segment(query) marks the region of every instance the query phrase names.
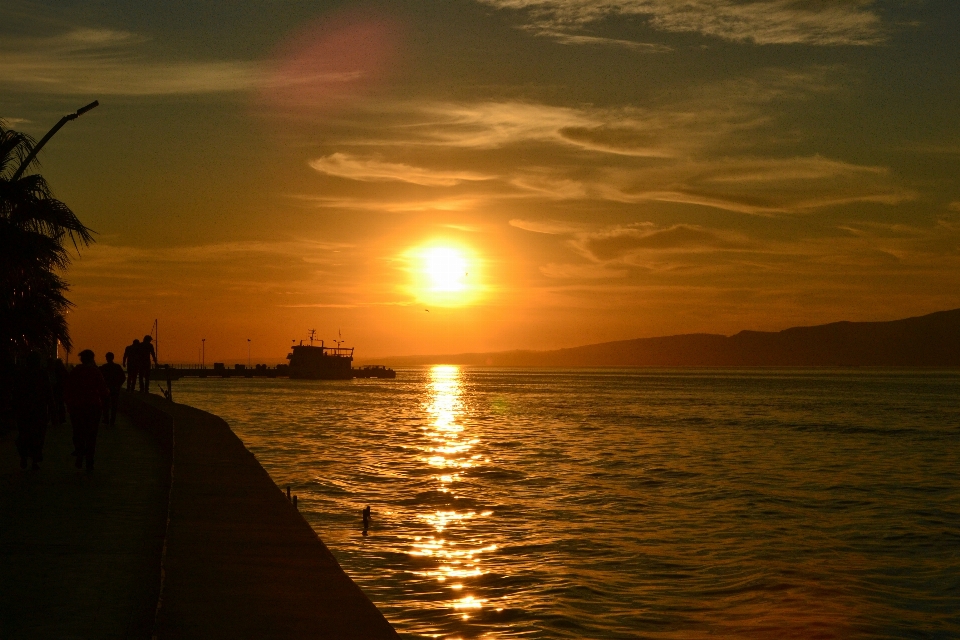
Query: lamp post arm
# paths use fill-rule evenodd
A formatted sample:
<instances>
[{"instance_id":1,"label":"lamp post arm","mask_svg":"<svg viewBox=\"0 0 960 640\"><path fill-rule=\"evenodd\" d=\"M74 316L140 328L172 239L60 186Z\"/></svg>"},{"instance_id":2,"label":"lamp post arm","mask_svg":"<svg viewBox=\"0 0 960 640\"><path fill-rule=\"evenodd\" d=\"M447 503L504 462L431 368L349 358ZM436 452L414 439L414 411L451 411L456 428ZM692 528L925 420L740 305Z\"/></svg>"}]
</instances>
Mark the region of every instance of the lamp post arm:
<instances>
[{"instance_id":1,"label":"lamp post arm","mask_svg":"<svg viewBox=\"0 0 960 640\"><path fill-rule=\"evenodd\" d=\"M62 117L59 122L41 139L39 143L35 145L28 156L21 164L10 181L15 181L20 178L24 171L32 162L40 150L53 135L69 121L78 117L74 114Z\"/></svg>"},{"instance_id":2,"label":"lamp post arm","mask_svg":"<svg viewBox=\"0 0 960 640\"><path fill-rule=\"evenodd\" d=\"M68 122L77 118L83 114L99 105L99 101L95 101L79 109L74 114L69 114L61 118L59 122L52 128L46 134L33 148L28 156L21 164L11 179L11 181L16 181L33 161L38 153L49 140Z\"/></svg>"}]
</instances>

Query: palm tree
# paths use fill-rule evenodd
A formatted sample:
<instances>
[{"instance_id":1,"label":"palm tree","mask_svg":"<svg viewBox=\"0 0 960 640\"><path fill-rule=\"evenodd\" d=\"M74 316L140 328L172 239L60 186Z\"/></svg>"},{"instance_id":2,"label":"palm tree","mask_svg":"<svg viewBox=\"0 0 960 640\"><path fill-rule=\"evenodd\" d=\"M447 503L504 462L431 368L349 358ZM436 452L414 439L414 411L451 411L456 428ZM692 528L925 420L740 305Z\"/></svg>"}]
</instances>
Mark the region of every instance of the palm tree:
<instances>
[{"instance_id":1,"label":"palm tree","mask_svg":"<svg viewBox=\"0 0 960 640\"><path fill-rule=\"evenodd\" d=\"M70 264L70 255L65 241L69 238L76 250L93 242L92 233L64 203L54 198L44 178L35 172L25 175L19 170L26 159L30 163L23 169L30 170L40 164L30 155L36 144L30 136L10 129L0 119L0 361L7 360L33 350L47 350L59 340L69 351L71 344L65 315L71 305L65 296L69 286L58 274Z\"/></svg>"}]
</instances>

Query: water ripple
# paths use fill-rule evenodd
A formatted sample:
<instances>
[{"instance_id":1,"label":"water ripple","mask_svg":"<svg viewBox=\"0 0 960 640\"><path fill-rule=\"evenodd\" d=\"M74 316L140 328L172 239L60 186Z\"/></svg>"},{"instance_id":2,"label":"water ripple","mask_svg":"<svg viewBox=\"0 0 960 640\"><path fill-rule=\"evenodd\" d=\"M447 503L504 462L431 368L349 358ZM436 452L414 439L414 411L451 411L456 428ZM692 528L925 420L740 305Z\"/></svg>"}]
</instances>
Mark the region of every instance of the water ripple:
<instances>
[{"instance_id":1,"label":"water ripple","mask_svg":"<svg viewBox=\"0 0 960 640\"><path fill-rule=\"evenodd\" d=\"M500 370L435 367L400 371L397 381L184 380L174 389L177 399L225 417L281 487L291 484L306 518L405 638L740 638L960 637L960 460L960 377L955 372L712 370ZM369 535L362 535L359 511L369 503L374 515Z\"/></svg>"}]
</instances>

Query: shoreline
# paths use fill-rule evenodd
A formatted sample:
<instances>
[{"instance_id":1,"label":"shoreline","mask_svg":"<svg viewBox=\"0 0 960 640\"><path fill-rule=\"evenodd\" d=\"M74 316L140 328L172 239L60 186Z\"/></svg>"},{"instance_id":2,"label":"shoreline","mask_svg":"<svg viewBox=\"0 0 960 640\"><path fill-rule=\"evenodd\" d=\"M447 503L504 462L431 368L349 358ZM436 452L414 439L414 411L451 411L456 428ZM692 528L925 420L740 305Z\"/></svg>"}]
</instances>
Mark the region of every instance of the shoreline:
<instances>
[{"instance_id":1,"label":"shoreline","mask_svg":"<svg viewBox=\"0 0 960 640\"><path fill-rule=\"evenodd\" d=\"M124 393L123 409L135 424L153 432L162 450L172 452L167 526L161 571L162 589L157 605L154 638L204 637L351 638L363 639L396 638L396 632L369 599L341 568L334 556L222 418L189 406L169 402L158 396Z\"/></svg>"}]
</instances>

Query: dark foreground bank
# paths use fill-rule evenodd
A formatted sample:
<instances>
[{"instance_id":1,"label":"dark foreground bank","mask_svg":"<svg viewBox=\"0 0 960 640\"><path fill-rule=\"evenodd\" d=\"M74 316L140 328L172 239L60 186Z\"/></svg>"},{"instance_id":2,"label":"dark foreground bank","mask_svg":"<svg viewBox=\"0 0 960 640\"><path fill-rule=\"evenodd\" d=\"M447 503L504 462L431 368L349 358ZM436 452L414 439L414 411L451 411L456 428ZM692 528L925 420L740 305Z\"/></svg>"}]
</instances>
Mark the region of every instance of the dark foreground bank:
<instances>
[{"instance_id":1,"label":"dark foreground bank","mask_svg":"<svg viewBox=\"0 0 960 640\"><path fill-rule=\"evenodd\" d=\"M376 608L342 570L333 556L224 421L213 415L154 396L127 394L124 398L125 421L114 430L101 431L102 458L92 478L69 471L66 426L50 430L49 455L43 470L33 475L3 467L0 518L0 637L308 638L393 638L397 635ZM6 438L0 446L7 453Z\"/></svg>"},{"instance_id":2,"label":"dark foreground bank","mask_svg":"<svg viewBox=\"0 0 960 640\"><path fill-rule=\"evenodd\" d=\"M14 442L16 431L0 432L0 639L80 638L149 638L152 633L160 582L158 571L166 526L169 460L148 431L135 427L122 415L114 428L100 429L95 474L88 475L74 467L71 427L65 424L48 428L40 472L21 470Z\"/></svg>"}]
</instances>

